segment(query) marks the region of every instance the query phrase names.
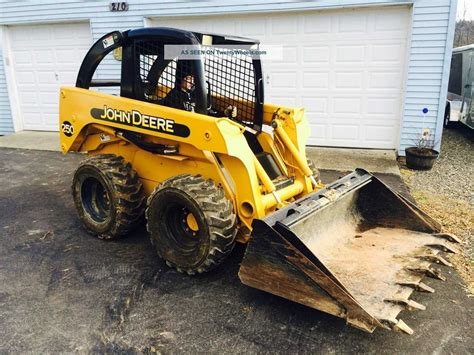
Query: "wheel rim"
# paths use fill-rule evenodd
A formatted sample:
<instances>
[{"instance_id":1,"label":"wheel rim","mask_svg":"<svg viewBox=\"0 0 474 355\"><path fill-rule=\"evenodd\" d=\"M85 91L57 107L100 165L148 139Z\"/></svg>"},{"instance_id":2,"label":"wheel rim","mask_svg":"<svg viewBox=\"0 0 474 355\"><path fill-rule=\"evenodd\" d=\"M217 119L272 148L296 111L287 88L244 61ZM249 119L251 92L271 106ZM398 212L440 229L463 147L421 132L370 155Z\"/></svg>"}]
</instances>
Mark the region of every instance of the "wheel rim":
<instances>
[{"instance_id":1,"label":"wheel rim","mask_svg":"<svg viewBox=\"0 0 474 355\"><path fill-rule=\"evenodd\" d=\"M199 227L195 217L191 211L185 206L179 203L173 203L167 206L163 214L163 219L167 230L166 234L174 250L178 250L182 254L190 255L195 253L199 249L200 239Z\"/></svg>"},{"instance_id":2,"label":"wheel rim","mask_svg":"<svg viewBox=\"0 0 474 355\"><path fill-rule=\"evenodd\" d=\"M87 177L83 182L81 188L81 197L85 211L90 215L92 219L99 223L106 221L110 215L111 209L111 199L108 191L104 186L101 181L93 177Z\"/></svg>"}]
</instances>

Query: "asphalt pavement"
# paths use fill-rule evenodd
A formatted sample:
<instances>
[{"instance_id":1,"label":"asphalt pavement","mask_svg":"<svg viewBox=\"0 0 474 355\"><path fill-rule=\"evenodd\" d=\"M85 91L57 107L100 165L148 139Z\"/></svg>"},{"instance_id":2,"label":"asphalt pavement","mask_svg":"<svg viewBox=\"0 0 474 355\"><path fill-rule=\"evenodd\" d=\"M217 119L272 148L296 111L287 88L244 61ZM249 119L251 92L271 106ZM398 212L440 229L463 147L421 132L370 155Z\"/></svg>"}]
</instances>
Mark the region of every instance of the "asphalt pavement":
<instances>
[{"instance_id":1,"label":"asphalt pavement","mask_svg":"<svg viewBox=\"0 0 474 355\"><path fill-rule=\"evenodd\" d=\"M416 331L412 336L380 329L371 334L347 326L343 320L246 286L240 283L237 273L246 246L239 245L229 259L216 270L200 276L185 276L169 268L155 254L144 227L127 237L116 241L98 240L87 234L78 220L72 201L70 186L74 170L82 156L73 154L64 156L56 152L0 148L0 352L79 352L246 353L443 353L466 354L474 352L473 299L467 297L462 287L462 281L453 269L443 268L443 273L449 278L446 282L430 279L424 281L436 290L434 294L415 293L414 299L427 307L427 311L405 312L400 317ZM407 193L399 177L394 175L380 175L382 179L399 191ZM331 181L343 172L322 171L323 181Z\"/></svg>"}]
</instances>

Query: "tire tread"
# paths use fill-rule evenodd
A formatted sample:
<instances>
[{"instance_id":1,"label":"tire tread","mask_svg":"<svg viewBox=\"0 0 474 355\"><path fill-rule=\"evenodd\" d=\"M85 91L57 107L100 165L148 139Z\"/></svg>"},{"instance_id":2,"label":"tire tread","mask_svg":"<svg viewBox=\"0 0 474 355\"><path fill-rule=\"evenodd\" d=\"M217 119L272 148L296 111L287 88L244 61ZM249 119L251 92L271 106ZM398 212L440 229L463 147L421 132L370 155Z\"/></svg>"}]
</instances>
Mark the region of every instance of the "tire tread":
<instances>
[{"instance_id":1,"label":"tire tread","mask_svg":"<svg viewBox=\"0 0 474 355\"><path fill-rule=\"evenodd\" d=\"M159 192L166 188L175 188L184 192L198 204L204 216L209 228L210 236L210 246L206 258L196 268L184 268L170 261L166 260L166 264L180 272L192 275L210 271L224 261L227 256L231 253L235 244L235 238L237 230L236 225L237 218L233 211L233 204L226 198L222 188L217 187L212 180L206 180L201 175L184 174L172 177L157 186L153 192L148 198L147 203L147 208L145 213L147 220L147 230L150 232L149 218L151 218L150 204L153 199ZM151 236L152 244L154 244L153 236Z\"/></svg>"}]
</instances>

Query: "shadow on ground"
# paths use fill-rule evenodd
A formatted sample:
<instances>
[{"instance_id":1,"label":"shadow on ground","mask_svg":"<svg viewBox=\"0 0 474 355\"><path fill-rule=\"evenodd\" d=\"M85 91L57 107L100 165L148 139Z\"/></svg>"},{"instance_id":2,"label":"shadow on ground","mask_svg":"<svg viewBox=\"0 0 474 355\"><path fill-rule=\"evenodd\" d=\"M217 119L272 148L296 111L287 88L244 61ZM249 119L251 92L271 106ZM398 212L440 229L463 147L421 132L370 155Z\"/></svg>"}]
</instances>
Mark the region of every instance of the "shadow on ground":
<instances>
[{"instance_id":1,"label":"shadow on ground","mask_svg":"<svg viewBox=\"0 0 474 355\"><path fill-rule=\"evenodd\" d=\"M404 314L403 319L416 331L413 336L380 330L371 335L349 327L342 320L245 286L239 282L237 273L245 248L239 245L230 258L218 270L196 277L185 276L167 268L155 254L143 227L127 238L110 242L94 239L83 230L76 216L70 192L72 174L81 157L77 155L62 156L58 153L9 149L0 149L0 352L13 351L55 352L59 351L198 352L297 352L458 353L468 353L473 351L472 302L463 292L459 277L450 269L442 270L448 277L448 282L426 280L437 292L433 294L416 294L416 299L427 306L427 311ZM406 191L397 177L380 176L401 192ZM323 171L323 180L333 180L340 172Z\"/></svg>"}]
</instances>

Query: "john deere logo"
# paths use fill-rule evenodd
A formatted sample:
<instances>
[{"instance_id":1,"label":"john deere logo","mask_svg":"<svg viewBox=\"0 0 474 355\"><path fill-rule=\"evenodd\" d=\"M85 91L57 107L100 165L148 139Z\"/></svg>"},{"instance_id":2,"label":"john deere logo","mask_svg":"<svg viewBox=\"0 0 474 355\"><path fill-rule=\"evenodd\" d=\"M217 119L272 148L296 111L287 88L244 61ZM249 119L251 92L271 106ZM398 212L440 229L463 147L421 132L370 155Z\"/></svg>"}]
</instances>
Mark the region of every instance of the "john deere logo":
<instances>
[{"instance_id":1,"label":"john deere logo","mask_svg":"<svg viewBox=\"0 0 474 355\"><path fill-rule=\"evenodd\" d=\"M61 130L67 137L71 137L74 133L74 128L72 124L68 121L64 121L61 126Z\"/></svg>"},{"instance_id":2,"label":"john deere logo","mask_svg":"<svg viewBox=\"0 0 474 355\"><path fill-rule=\"evenodd\" d=\"M177 123L173 120L155 116L144 114L136 110L126 111L118 109L114 109L104 105L104 109L95 108L91 109L91 116L96 119L100 120L113 122L125 125L154 131L178 136L185 137L189 137L190 131L187 126Z\"/></svg>"}]
</instances>

